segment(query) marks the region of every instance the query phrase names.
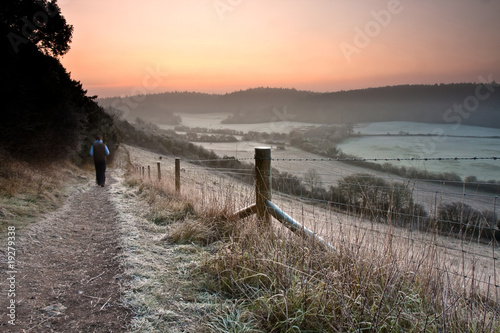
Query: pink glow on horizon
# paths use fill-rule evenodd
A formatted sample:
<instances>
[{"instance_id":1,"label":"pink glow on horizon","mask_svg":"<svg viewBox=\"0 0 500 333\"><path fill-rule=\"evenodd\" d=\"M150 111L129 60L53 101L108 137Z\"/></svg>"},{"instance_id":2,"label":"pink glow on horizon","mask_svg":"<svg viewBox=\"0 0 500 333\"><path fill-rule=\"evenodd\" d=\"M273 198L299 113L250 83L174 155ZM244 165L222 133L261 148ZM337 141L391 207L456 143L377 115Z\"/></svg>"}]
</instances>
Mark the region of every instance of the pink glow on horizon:
<instances>
[{"instance_id":1,"label":"pink glow on horizon","mask_svg":"<svg viewBox=\"0 0 500 333\"><path fill-rule=\"evenodd\" d=\"M142 2L129 0L99 0L76 1L60 1L62 13L75 28L71 50L62 59L63 64L91 95L96 94L102 97L131 95L140 90L152 93L166 91L196 91L214 93L223 93L260 86L295 88L301 90L332 91L388 85L422 83L475 82L478 76L492 75L497 81L500 74L500 19L500 3L495 1L442 0L438 1L380 0L369 1L325 0L244 0L230 2L226 0L151 0Z\"/></svg>"}]
</instances>

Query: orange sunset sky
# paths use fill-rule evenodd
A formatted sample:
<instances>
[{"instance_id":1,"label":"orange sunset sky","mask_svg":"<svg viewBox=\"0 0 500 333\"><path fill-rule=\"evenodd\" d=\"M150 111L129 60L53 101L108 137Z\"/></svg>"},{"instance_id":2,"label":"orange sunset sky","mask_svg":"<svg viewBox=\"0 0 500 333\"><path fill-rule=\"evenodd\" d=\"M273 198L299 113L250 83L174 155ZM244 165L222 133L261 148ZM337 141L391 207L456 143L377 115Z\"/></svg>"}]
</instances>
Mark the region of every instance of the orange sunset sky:
<instances>
[{"instance_id":1,"label":"orange sunset sky","mask_svg":"<svg viewBox=\"0 0 500 333\"><path fill-rule=\"evenodd\" d=\"M61 60L74 79L80 81L90 94L105 97L174 91L193 91L221 93L262 86L292 88L322 92L401 84L468 82L479 82L478 76L500 81L500 0L253 0L58 0L59 5L68 23L74 26L72 48Z\"/></svg>"}]
</instances>

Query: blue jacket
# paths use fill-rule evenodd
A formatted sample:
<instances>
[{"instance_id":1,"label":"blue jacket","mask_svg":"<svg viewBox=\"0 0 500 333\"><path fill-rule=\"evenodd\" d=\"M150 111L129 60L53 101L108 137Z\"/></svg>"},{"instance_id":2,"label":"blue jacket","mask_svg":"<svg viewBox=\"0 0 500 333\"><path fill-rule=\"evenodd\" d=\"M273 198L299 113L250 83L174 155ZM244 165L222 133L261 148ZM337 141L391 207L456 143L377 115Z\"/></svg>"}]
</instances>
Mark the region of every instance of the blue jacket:
<instances>
[{"instance_id":1,"label":"blue jacket","mask_svg":"<svg viewBox=\"0 0 500 333\"><path fill-rule=\"evenodd\" d=\"M110 153L108 147L105 145L104 144L105 148L106 155L109 155ZM103 141L101 140L95 140L94 144L103 143ZM90 156L93 156L93 146L92 144L90 151Z\"/></svg>"}]
</instances>

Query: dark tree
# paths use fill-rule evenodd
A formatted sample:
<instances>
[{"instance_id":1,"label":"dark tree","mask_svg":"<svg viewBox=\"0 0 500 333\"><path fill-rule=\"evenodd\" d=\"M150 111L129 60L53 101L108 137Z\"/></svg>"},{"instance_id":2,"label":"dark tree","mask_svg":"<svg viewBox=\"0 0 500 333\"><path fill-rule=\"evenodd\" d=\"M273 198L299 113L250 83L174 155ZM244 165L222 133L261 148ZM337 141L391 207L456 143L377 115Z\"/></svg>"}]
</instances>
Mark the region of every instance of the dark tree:
<instances>
[{"instance_id":1,"label":"dark tree","mask_svg":"<svg viewBox=\"0 0 500 333\"><path fill-rule=\"evenodd\" d=\"M0 84L0 98L2 105L0 116L0 156L4 150L17 157L36 161L45 160L52 161L65 158L77 158L79 154L88 155L88 143L94 133L103 134L108 144L112 146L117 135L113 128L113 120L93 101L94 97L88 97L80 82L73 80L57 58L68 51L73 27L67 24L61 13L56 1L36 0L3 0L0 6L0 49L2 53Z\"/></svg>"},{"instance_id":2,"label":"dark tree","mask_svg":"<svg viewBox=\"0 0 500 333\"><path fill-rule=\"evenodd\" d=\"M69 49L73 30L73 26L67 24L65 19L62 15L56 0L49 1L45 0L3 0L0 6L0 23L2 27L3 36L6 36L10 45L10 52L19 53L23 47L30 44L35 45L42 53L54 56L60 56L65 54Z\"/></svg>"}]
</instances>

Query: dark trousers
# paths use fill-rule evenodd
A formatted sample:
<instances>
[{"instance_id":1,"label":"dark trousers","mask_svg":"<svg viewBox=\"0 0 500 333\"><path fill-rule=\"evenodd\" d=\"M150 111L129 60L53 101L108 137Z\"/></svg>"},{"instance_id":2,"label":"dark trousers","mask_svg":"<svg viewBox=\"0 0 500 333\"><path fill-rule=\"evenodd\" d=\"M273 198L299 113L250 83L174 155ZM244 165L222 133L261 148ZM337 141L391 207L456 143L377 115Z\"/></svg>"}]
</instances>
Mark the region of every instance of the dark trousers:
<instances>
[{"instance_id":1,"label":"dark trousers","mask_svg":"<svg viewBox=\"0 0 500 333\"><path fill-rule=\"evenodd\" d=\"M96 173L96 181L97 185L103 185L105 184L105 180L106 162L104 161L94 161Z\"/></svg>"}]
</instances>

